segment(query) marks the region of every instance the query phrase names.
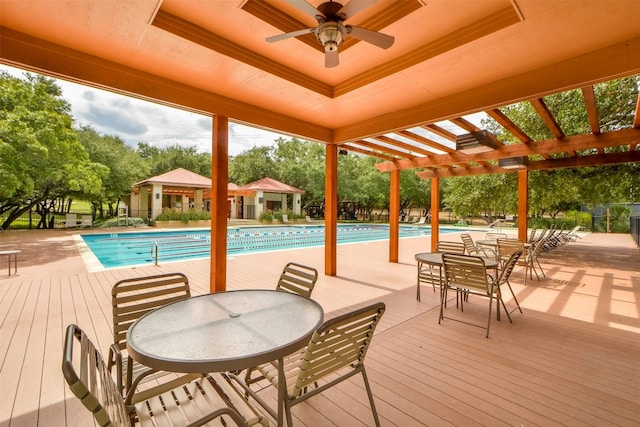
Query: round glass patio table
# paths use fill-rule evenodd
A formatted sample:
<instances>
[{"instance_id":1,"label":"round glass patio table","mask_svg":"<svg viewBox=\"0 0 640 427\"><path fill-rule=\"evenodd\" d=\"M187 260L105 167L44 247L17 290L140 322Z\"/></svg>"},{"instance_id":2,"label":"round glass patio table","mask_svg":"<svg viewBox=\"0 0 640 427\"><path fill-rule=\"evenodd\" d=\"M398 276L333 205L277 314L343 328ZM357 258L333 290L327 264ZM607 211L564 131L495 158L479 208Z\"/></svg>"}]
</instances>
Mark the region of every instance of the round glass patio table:
<instances>
[{"instance_id":1,"label":"round glass patio table","mask_svg":"<svg viewBox=\"0 0 640 427\"><path fill-rule=\"evenodd\" d=\"M279 359L305 346L313 333L323 321L323 309L317 302L294 294L272 290L239 290L202 295L166 305L147 314L136 321L127 331L127 350L133 359L151 368L166 371L186 373L202 373L241 370Z\"/></svg>"}]
</instances>

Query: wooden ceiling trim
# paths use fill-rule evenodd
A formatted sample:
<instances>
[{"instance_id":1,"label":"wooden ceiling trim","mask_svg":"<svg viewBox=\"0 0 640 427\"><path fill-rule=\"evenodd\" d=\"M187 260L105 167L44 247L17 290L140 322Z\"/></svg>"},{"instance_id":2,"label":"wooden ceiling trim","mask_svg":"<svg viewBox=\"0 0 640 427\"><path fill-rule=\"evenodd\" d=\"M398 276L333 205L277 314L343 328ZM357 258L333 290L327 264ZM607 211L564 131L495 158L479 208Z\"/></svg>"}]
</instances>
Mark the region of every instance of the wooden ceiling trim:
<instances>
[{"instance_id":1,"label":"wooden ceiling trim","mask_svg":"<svg viewBox=\"0 0 640 427\"><path fill-rule=\"evenodd\" d=\"M160 9L152 23L156 27L229 57L257 68L327 97L332 97L333 90L331 86L323 83L312 77L305 75L246 48L181 18Z\"/></svg>"},{"instance_id":2,"label":"wooden ceiling trim","mask_svg":"<svg viewBox=\"0 0 640 427\"><path fill-rule=\"evenodd\" d=\"M497 122L504 128L513 135L519 140L523 143L529 143L533 140L519 127L512 121L503 113L498 109L494 109L486 111L487 114Z\"/></svg>"},{"instance_id":3,"label":"wooden ceiling trim","mask_svg":"<svg viewBox=\"0 0 640 427\"><path fill-rule=\"evenodd\" d=\"M550 139L530 144L518 144L504 145L498 150L469 156L467 161L496 160L501 158L549 154L559 154L571 150L584 150L638 144L640 140L640 129L630 128L616 131L603 133L599 135L579 135L566 137L562 140ZM392 163L381 163L375 166L382 172L398 169L409 169L417 167L425 167L455 163L461 161L459 156L451 154L444 154L427 158L415 158L411 162L404 160L398 160Z\"/></svg>"},{"instance_id":4,"label":"wooden ceiling trim","mask_svg":"<svg viewBox=\"0 0 640 427\"><path fill-rule=\"evenodd\" d=\"M456 151L451 148L432 140L407 130L406 130L396 132L395 133L409 139L411 139L422 144L438 150L447 153L451 153ZM430 152L429 156L437 153Z\"/></svg>"},{"instance_id":5,"label":"wooden ceiling trim","mask_svg":"<svg viewBox=\"0 0 640 427\"><path fill-rule=\"evenodd\" d=\"M465 119L461 117L457 118L453 118L449 120L451 122L461 128L470 133L482 130L474 124Z\"/></svg>"},{"instance_id":6,"label":"wooden ceiling trim","mask_svg":"<svg viewBox=\"0 0 640 427\"><path fill-rule=\"evenodd\" d=\"M289 15L276 8L263 0L247 0L240 8L268 24L273 26L285 33L301 30L308 27L303 23L295 19ZM297 40L324 54L324 50L312 32L308 34L296 37ZM278 35L275 31L273 35Z\"/></svg>"},{"instance_id":7,"label":"wooden ceiling trim","mask_svg":"<svg viewBox=\"0 0 640 427\"><path fill-rule=\"evenodd\" d=\"M573 168L587 166L600 166L625 163L634 163L640 161L640 150L633 152L623 152L604 154L600 154L585 156L568 157L530 162L527 168L528 171L566 168ZM513 170L501 168L497 166L491 166L487 167L475 167L467 169L457 168L450 170L445 170L441 169L417 172L416 175L423 179L455 177L475 175L514 172Z\"/></svg>"},{"instance_id":8,"label":"wooden ceiling trim","mask_svg":"<svg viewBox=\"0 0 640 427\"><path fill-rule=\"evenodd\" d=\"M373 138L374 139L404 149L417 154L421 154L425 156L430 156L434 155L434 153L401 141L399 141L383 135L378 136Z\"/></svg>"},{"instance_id":9,"label":"wooden ceiling trim","mask_svg":"<svg viewBox=\"0 0 640 427\"><path fill-rule=\"evenodd\" d=\"M419 126L425 123L433 123L506 105L581 87L587 85L633 75L640 73L640 40L640 36L607 46L597 51L573 57L491 83L480 86L471 91L455 93L433 101L394 111L334 129L334 142L346 142L371 136Z\"/></svg>"},{"instance_id":10,"label":"wooden ceiling trim","mask_svg":"<svg viewBox=\"0 0 640 427\"><path fill-rule=\"evenodd\" d=\"M489 16L484 17L434 41L397 58L391 60L350 78L334 86L334 96L338 97L379 80L449 51L519 22L519 18L512 7L507 7Z\"/></svg>"},{"instance_id":11,"label":"wooden ceiling trim","mask_svg":"<svg viewBox=\"0 0 640 427\"><path fill-rule=\"evenodd\" d=\"M358 145L374 150L377 150L381 152L390 154L397 157L410 161L410 159L415 157L409 153L384 146L367 141L361 140L351 142L351 144Z\"/></svg>"},{"instance_id":12,"label":"wooden ceiling trim","mask_svg":"<svg viewBox=\"0 0 640 427\"><path fill-rule=\"evenodd\" d=\"M396 157L388 156L384 154L373 151L361 149L360 148L351 146L352 145L342 144L344 145L339 145L339 149L343 149L349 151L354 152L368 156L373 157L379 158L388 161L392 161L396 160Z\"/></svg>"},{"instance_id":13,"label":"wooden ceiling trim","mask_svg":"<svg viewBox=\"0 0 640 427\"><path fill-rule=\"evenodd\" d=\"M589 86L583 87L581 89L587 113L588 118L591 128L592 134L600 134L601 130L599 122L599 115L596 102L594 90L593 85Z\"/></svg>"}]
</instances>

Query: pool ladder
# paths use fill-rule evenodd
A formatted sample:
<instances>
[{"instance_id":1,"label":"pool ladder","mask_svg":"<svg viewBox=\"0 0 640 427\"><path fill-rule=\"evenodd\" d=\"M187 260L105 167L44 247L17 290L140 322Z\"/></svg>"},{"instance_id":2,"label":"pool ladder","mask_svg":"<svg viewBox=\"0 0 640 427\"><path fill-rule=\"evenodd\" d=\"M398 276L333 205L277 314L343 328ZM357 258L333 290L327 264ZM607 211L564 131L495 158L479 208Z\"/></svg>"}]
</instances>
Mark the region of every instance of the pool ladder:
<instances>
[{"instance_id":1,"label":"pool ladder","mask_svg":"<svg viewBox=\"0 0 640 427\"><path fill-rule=\"evenodd\" d=\"M154 244L151 250L151 256L154 258L154 262L155 266L158 266L158 241L156 240L155 239Z\"/></svg>"}]
</instances>

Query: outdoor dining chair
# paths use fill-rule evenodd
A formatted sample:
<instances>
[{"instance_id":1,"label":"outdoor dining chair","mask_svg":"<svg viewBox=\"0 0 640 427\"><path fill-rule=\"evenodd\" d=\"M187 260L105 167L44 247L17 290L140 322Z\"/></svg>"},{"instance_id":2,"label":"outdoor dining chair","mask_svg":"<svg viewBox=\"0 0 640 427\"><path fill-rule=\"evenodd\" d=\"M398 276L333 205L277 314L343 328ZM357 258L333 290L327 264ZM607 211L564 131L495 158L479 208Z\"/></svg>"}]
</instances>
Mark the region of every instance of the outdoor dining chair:
<instances>
[{"instance_id":1,"label":"outdoor dining chair","mask_svg":"<svg viewBox=\"0 0 640 427\"><path fill-rule=\"evenodd\" d=\"M505 264L509 259L513 253L519 251L524 252L525 248L524 242L518 239L505 239L501 238L497 240L497 252L500 268L503 268Z\"/></svg>"},{"instance_id":2,"label":"outdoor dining chair","mask_svg":"<svg viewBox=\"0 0 640 427\"><path fill-rule=\"evenodd\" d=\"M385 303L379 302L330 319L323 323L314 333L307 346L284 359L283 366L287 390L284 404L288 427L293 427L291 408L296 405L359 373L362 375L376 426L380 426L379 420L365 368L364 361L376 327L385 311ZM266 363L257 368L277 389L278 383L278 369L275 363ZM244 384L248 392L275 418L277 414L256 392Z\"/></svg>"},{"instance_id":3,"label":"outdoor dining chair","mask_svg":"<svg viewBox=\"0 0 640 427\"><path fill-rule=\"evenodd\" d=\"M480 257L447 253L443 254L444 274L444 288L440 306L439 324L446 318L474 326L483 327L479 325L456 318L445 317L444 312L448 289L456 292L457 300L459 300L461 311L465 311L461 295L475 295L488 298L489 302L486 330L486 336L488 339L490 331L491 314L494 298L498 304L497 311L498 320L500 320L500 304L504 307L509 321L512 322L509 312L506 309L502 300L501 291L494 280L490 280L487 274L484 260Z\"/></svg>"},{"instance_id":4,"label":"outdoor dining chair","mask_svg":"<svg viewBox=\"0 0 640 427\"><path fill-rule=\"evenodd\" d=\"M318 278L318 272L315 268L297 263L290 262L285 265L280 276L276 287L276 291L288 292L296 294L306 298L311 298L311 295ZM251 377L255 371L256 367L246 369L245 375L245 384L252 384L262 380L264 376Z\"/></svg>"},{"instance_id":5,"label":"outdoor dining chair","mask_svg":"<svg viewBox=\"0 0 640 427\"><path fill-rule=\"evenodd\" d=\"M509 279L513 270L519 261L522 257L525 251L524 246L522 248L511 252L508 258L504 263L501 268L500 272L495 281L495 285L499 287L506 284L510 291L513 299L516 305L516 307L522 314L522 310L520 306L516 296L510 283L509 284ZM507 309L503 301L503 306L506 312ZM526 279L526 270L525 272L525 281Z\"/></svg>"},{"instance_id":6,"label":"outdoor dining chair","mask_svg":"<svg viewBox=\"0 0 640 427\"><path fill-rule=\"evenodd\" d=\"M120 392L128 394L136 377L144 373L144 380L156 379L168 373L156 372L153 376L149 376L151 369L126 356L126 332L132 324L146 313L170 303L186 299L191 296L188 278L183 273L167 273L165 274L145 276L120 280L112 287L112 305L114 346L109 350L108 363L109 370L117 366L116 360L119 356L123 362L118 369L117 379ZM183 378L186 383L195 377L186 374ZM134 397L134 404L137 399L144 399L144 394Z\"/></svg>"},{"instance_id":7,"label":"outdoor dining chair","mask_svg":"<svg viewBox=\"0 0 640 427\"><path fill-rule=\"evenodd\" d=\"M130 396L123 397L100 353L82 329L73 323L67 327L64 345L62 371L65 379L73 393L93 415L98 425L123 427L138 424L142 426L202 426L218 419L222 425L250 426L260 424L268 427L268 421L251 406L225 374L215 374L201 375L196 379L134 404L129 400Z\"/></svg>"},{"instance_id":8,"label":"outdoor dining chair","mask_svg":"<svg viewBox=\"0 0 640 427\"><path fill-rule=\"evenodd\" d=\"M417 290L417 300L420 301L420 287L422 283L427 285L431 284L434 291L436 290L436 286L440 287L441 271L439 266L437 274L435 272L435 267L430 264L419 264L418 267ZM438 241L436 245L436 253L447 253L445 252L463 254L465 250L465 244L460 242L442 241Z\"/></svg>"},{"instance_id":9,"label":"outdoor dining chair","mask_svg":"<svg viewBox=\"0 0 640 427\"><path fill-rule=\"evenodd\" d=\"M483 247L475 243L471 235L465 233L461 235L461 239L465 247L466 253L469 255L476 255L486 257L493 257L493 254L487 254Z\"/></svg>"},{"instance_id":10,"label":"outdoor dining chair","mask_svg":"<svg viewBox=\"0 0 640 427\"><path fill-rule=\"evenodd\" d=\"M315 268L292 262L285 265L278 281L276 288L277 291L284 291L294 293L302 296L306 298L310 298L314 287L318 277L318 273Z\"/></svg>"}]
</instances>

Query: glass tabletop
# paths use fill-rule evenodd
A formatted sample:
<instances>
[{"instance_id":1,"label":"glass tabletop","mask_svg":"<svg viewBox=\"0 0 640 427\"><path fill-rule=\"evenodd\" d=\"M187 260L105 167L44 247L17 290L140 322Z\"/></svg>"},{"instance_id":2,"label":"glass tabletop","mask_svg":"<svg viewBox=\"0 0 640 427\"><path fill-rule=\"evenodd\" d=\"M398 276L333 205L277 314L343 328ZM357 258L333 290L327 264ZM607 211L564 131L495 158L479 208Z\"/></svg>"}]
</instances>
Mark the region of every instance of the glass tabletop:
<instances>
[{"instance_id":1,"label":"glass tabletop","mask_svg":"<svg viewBox=\"0 0 640 427\"><path fill-rule=\"evenodd\" d=\"M134 323L127 332L127 350L134 359L152 368L169 371L199 373L238 370L274 360L303 347L323 320L323 310L317 302L294 294L269 290L241 290L202 295L168 305L147 314Z\"/></svg>"}]
</instances>

